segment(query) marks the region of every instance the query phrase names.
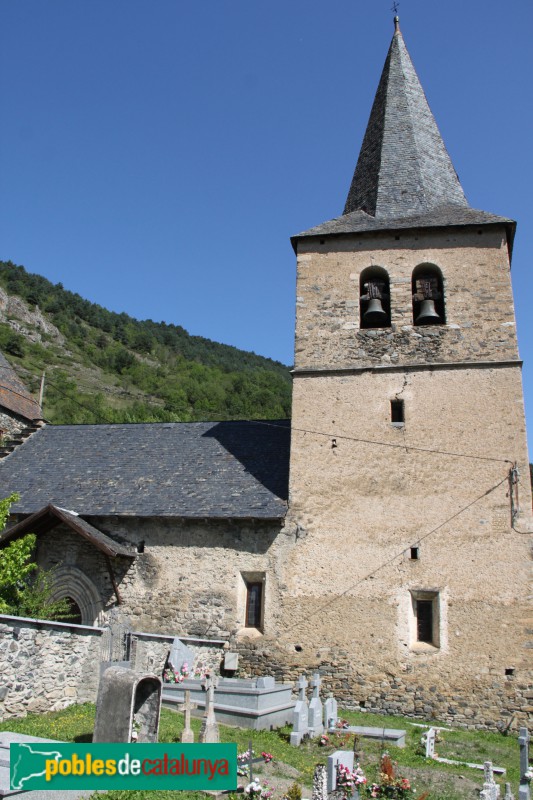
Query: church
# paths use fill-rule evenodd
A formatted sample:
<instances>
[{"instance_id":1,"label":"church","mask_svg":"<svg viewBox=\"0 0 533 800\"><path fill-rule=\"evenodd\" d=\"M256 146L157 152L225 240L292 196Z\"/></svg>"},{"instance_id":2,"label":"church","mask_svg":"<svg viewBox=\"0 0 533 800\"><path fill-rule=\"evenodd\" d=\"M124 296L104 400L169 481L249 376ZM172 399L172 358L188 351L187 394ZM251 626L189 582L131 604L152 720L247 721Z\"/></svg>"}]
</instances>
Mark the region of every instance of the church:
<instances>
[{"instance_id":1,"label":"church","mask_svg":"<svg viewBox=\"0 0 533 800\"><path fill-rule=\"evenodd\" d=\"M407 51L398 17L342 215L292 237L298 266L292 420L77 426L42 424L38 407L3 360L0 426L11 439L0 461L1 495L21 494L0 545L28 532L38 534L37 560L56 569L55 597L69 597L77 623L102 626L112 615L134 630L222 638L240 655L241 674L273 674L288 681L317 669L336 698L358 708L454 721L471 726L504 728L512 718L524 721L533 710L531 575L531 501L522 388L510 273L515 222L469 206Z\"/></svg>"}]
</instances>

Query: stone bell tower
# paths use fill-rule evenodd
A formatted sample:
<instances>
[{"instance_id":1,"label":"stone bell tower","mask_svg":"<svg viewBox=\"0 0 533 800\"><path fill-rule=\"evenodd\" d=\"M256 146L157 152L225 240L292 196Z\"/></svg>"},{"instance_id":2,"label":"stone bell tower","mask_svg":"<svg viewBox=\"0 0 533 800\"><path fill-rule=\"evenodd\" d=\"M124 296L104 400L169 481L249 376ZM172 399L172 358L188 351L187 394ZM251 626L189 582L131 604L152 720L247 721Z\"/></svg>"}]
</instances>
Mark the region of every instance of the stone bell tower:
<instances>
[{"instance_id":1,"label":"stone bell tower","mask_svg":"<svg viewBox=\"0 0 533 800\"><path fill-rule=\"evenodd\" d=\"M299 533L286 565L282 615L288 648L293 643L299 667L321 668L334 692L364 706L491 726L527 709L525 694L531 679L527 631L533 627L527 598L531 591L530 523L531 503L521 377L510 276L514 221L469 207L409 56L397 20L343 214L292 238L297 257L297 309L290 475L290 518Z\"/></svg>"}]
</instances>

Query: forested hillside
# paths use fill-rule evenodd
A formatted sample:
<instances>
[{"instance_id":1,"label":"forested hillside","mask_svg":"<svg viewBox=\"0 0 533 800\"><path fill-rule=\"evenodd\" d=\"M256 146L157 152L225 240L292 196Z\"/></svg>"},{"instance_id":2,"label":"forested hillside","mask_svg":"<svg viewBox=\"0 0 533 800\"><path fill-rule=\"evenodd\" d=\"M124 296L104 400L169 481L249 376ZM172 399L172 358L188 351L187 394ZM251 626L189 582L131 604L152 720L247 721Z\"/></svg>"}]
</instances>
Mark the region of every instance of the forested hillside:
<instances>
[{"instance_id":1,"label":"forested hillside","mask_svg":"<svg viewBox=\"0 0 533 800\"><path fill-rule=\"evenodd\" d=\"M45 371L44 415L50 422L65 423L216 420L246 418L285 418L290 416L290 376L288 368L277 362L187 333L182 327L170 324L137 320L124 313L114 313L14 264L0 261L0 349L16 369L30 390L38 394L41 377Z\"/></svg>"}]
</instances>

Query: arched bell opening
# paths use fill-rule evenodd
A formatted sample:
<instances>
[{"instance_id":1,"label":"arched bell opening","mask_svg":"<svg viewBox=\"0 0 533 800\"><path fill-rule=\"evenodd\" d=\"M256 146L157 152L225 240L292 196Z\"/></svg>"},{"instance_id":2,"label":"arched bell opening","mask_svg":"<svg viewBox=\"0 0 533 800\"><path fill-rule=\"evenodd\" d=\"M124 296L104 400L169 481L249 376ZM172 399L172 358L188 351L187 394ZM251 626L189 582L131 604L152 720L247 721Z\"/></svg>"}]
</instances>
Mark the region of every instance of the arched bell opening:
<instances>
[{"instance_id":1,"label":"arched bell opening","mask_svg":"<svg viewBox=\"0 0 533 800\"><path fill-rule=\"evenodd\" d=\"M380 267L369 267L362 272L360 278L360 328L364 329L373 328L385 328L391 326L390 291L390 281L387 271Z\"/></svg>"},{"instance_id":2,"label":"arched bell opening","mask_svg":"<svg viewBox=\"0 0 533 800\"><path fill-rule=\"evenodd\" d=\"M421 264L414 269L412 278L413 322L414 326L442 325L446 323L444 294L442 273L439 268L431 264Z\"/></svg>"}]
</instances>

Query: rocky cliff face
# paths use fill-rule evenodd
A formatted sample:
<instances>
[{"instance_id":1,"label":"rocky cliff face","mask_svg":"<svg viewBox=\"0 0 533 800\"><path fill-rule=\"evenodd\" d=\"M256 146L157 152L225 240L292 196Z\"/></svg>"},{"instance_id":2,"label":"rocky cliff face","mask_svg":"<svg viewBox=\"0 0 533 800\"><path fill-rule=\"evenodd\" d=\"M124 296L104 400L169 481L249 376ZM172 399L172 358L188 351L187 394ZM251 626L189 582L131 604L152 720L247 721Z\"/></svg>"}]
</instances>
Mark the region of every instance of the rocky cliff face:
<instances>
[{"instance_id":1,"label":"rocky cliff face","mask_svg":"<svg viewBox=\"0 0 533 800\"><path fill-rule=\"evenodd\" d=\"M47 340L51 340L57 344L64 344L64 338L56 326L47 321L37 305L32 310L21 298L9 295L0 286L0 322L8 324L14 330L23 335L30 341L40 343L46 346Z\"/></svg>"}]
</instances>

